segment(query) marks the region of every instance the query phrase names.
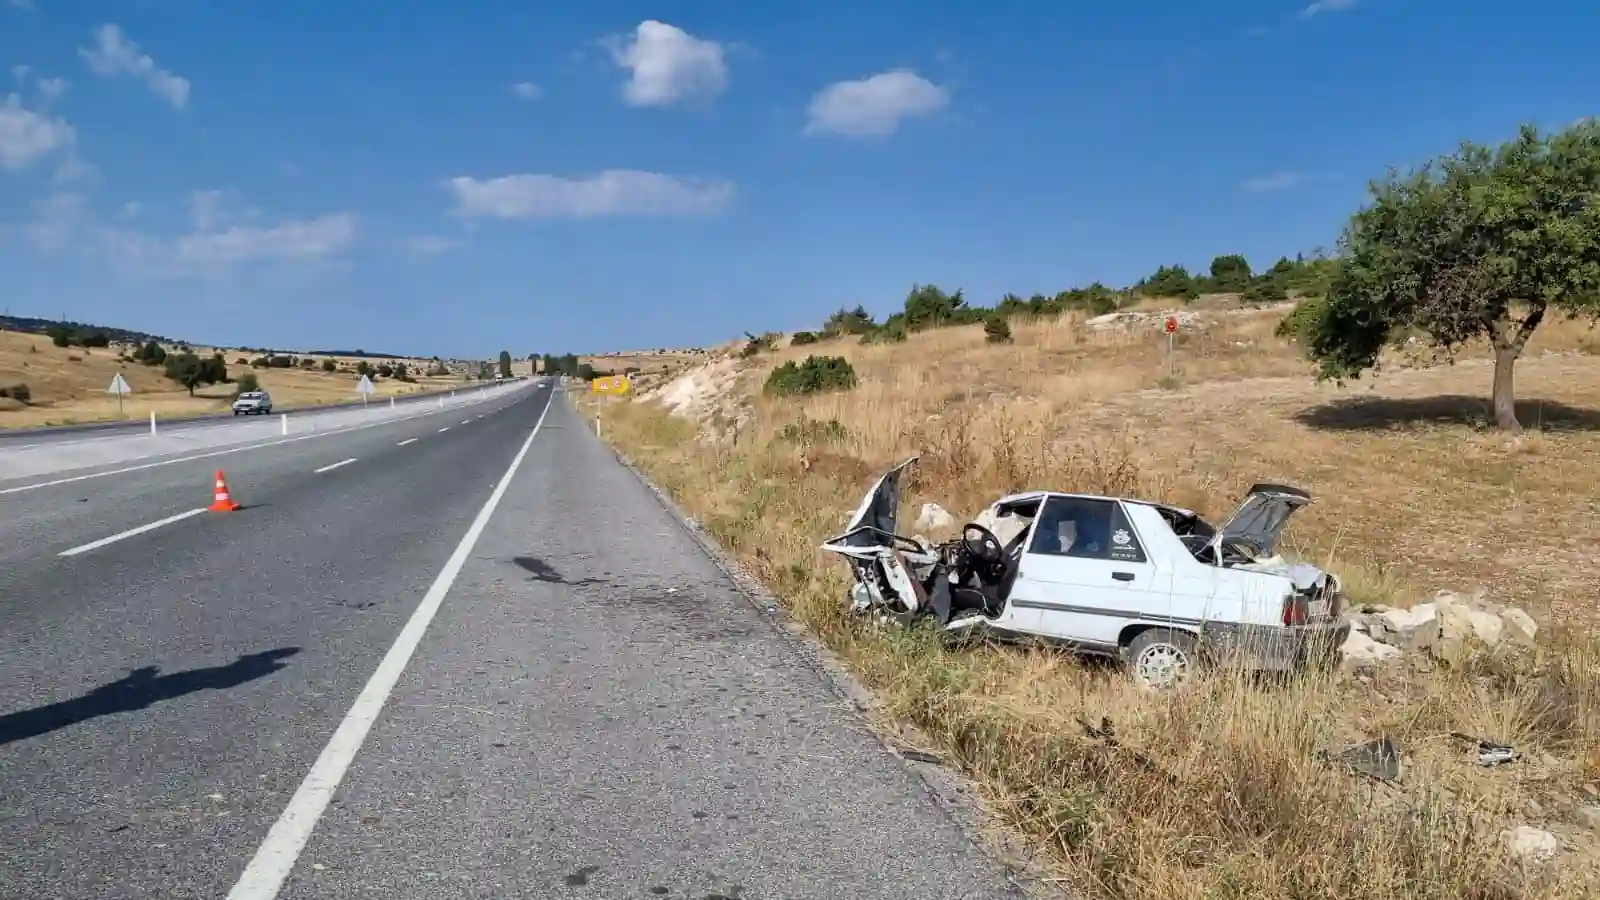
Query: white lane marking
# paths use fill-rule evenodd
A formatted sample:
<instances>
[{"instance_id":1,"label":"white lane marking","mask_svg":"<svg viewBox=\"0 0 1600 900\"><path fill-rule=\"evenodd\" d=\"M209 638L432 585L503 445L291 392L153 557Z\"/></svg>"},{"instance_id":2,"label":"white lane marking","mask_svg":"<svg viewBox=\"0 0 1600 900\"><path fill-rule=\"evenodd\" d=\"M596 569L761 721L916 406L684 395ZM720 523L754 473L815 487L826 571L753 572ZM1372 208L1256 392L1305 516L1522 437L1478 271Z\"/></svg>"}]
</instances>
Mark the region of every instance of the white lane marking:
<instances>
[{"instance_id":1,"label":"white lane marking","mask_svg":"<svg viewBox=\"0 0 1600 900\"><path fill-rule=\"evenodd\" d=\"M228 900L274 900L289 874L410 659L530 449L551 406L550 400L534 427L462 539L361 692L228 895Z\"/></svg>"},{"instance_id":2,"label":"white lane marking","mask_svg":"<svg viewBox=\"0 0 1600 900\"><path fill-rule=\"evenodd\" d=\"M405 440L398 442L397 446L405 446L415 442L419 439L415 438L410 438Z\"/></svg>"},{"instance_id":3,"label":"white lane marking","mask_svg":"<svg viewBox=\"0 0 1600 900\"><path fill-rule=\"evenodd\" d=\"M357 458L349 458L333 464L332 464L313 470L313 474L320 474L337 469L343 466L356 462Z\"/></svg>"},{"instance_id":4,"label":"white lane marking","mask_svg":"<svg viewBox=\"0 0 1600 900\"><path fill-rule=\"evenodd\" d=\"M162 527L206 512L207 508L197 508L153 522L104 538L63 551L57 555L64 557L70 557L114 543L118 541Z\"/></svg>"},{"instance_id":5,"label":"white lane marking","mask_svg":"<svg viewBox=\"0 0 1600 900\"><path fill-rule=\"evenodd\" d=\"M15 487L0 489L0 496L143 470L290 443L351 432L436 414L439 410L431 409L417 414L384 419L380 421L293 437L231 447L199 454L58 479Z\"/></svg>"},{"instance_id":6,"label":"white lane marking","mask_svg":"<svg viewBox=\"0 0 1600 900\"><path fill-rule=\"evenodd\" d=\"M464 425L469 424L473 420L469 419L467 420L463 420L460 424Z\"/></svg>"},{"instance_id":7,"label":"white lane marking","mask_svg":"<svg viewBox=\"0 0 1600 900\"><path fill-rule=\"evenodd\" d=\"M439 429L438 430L439 434L445 432L449 430L449 426L447 426Z\"/></svg>"}]
</instances>

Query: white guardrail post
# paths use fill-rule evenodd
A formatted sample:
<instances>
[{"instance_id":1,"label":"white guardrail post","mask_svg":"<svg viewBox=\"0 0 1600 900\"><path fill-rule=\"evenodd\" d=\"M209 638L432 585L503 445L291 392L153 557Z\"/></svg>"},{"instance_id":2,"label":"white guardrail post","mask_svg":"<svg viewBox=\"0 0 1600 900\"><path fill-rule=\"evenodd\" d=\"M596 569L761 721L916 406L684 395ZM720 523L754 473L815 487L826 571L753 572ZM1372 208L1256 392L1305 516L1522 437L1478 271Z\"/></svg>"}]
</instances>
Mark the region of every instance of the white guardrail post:
<instances>
[{"instance_id":1,"label":"white guardrail post","mask_svg":"<svg viewBox=\"0 0 1600 900\"><path fill-rule=\"evenodd\" d=\"M282 436L288 436L288 429L287 414L281 414L281 430L280 432Z\"/></svg>"},{"instance_id":2,"label":"white guardrail post","mask_svg":"<svg viewBox=\"0 0 1600 900\"><path fill-rule=\"evenodd\" d=\"M157 436L157 424L155 411L152 409L150 413L150 433L152 437Z\"/></svg>"}]
</instances>

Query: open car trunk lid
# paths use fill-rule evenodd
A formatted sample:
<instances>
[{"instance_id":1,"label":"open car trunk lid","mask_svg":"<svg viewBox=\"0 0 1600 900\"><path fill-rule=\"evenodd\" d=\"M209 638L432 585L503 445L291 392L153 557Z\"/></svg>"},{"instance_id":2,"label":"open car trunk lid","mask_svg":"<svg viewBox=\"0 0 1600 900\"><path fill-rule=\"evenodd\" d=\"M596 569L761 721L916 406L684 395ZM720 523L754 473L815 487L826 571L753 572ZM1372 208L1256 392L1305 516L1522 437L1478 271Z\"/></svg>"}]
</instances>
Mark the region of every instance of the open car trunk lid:
<instances>
[{"instance_id":1,"label":"open car trunk lid","mask_svg":"<svg viewBox=\"0 0 1600 900\"><path fill-rule=\"evenodd\" d=\"M1286 485L1259 483L1252 486L1240 507L1228 521L1218 529L1213 541L1218 560L1223 542L1246 544L1262 557L1275 556L1277 544L1289 519L1297 509L1310 504L1312 496L1304 490Z\"/></svg>"},{"instance_id":2,"label":"open car trunk lid","mask_svg":"<svg viewBox=\"0 0 1600 900\"><path fill-rule=\"evenodd\" d=\"M867 493L849 521L843 534L826 542L823 548L845 553L846 548L860 548L879 547L891 543L891 538L897 536L896 530L903 472L920 457L913 456L883 474Z\"/></svg>"}]
</instances>

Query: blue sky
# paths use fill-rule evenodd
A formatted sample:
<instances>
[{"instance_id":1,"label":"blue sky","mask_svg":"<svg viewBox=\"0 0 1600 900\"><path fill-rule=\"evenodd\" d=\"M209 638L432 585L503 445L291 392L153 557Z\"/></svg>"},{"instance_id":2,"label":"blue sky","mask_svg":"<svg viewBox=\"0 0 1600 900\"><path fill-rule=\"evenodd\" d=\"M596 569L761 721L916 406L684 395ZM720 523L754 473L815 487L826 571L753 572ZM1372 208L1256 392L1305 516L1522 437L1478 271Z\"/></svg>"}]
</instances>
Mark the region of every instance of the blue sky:
<instances>
[{"instance_id":1,"label":"blue sky","mask_svg":"<svg viewBox=\"0 0 1600 900\"><path fill-rule=\"evenodd\" d=\"M0 307L16 314L63 316L209 342L479 356L710 344L750 331L809 327L843 304L889 313L915 281L962 289L976 302L1101 282L1127 284L1166 262L1204 268L1215 253L1244 252L1256 265L1332 243L1372 177L1453 149L1459 140L1508 138L1523 120L1558 127L1600 112L1600 20L1587 0L1554 0L1521 8L1468 0L1244 0L1126 5L1013 2L734 3L722 2L545 4L275 0L0 0Z\"/></svg>"}]
</instances>

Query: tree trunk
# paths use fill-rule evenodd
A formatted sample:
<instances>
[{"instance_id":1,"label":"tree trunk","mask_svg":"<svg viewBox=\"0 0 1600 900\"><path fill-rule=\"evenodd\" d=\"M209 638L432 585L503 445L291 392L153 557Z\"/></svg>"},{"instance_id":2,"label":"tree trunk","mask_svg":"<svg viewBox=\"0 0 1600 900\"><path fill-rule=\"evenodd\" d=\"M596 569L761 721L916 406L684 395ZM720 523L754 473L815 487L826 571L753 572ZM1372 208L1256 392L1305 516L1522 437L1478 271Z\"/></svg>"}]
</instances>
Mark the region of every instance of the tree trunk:
<instances>
[{"instance_id":1,"label":"tree trunk","mask_svg":"<svg viewBox=\"0 0 1600 900\"><path fill-rule=\"evenodd\" d=\"M1516 417L1514 387L1514 366L1522 348L1516 344L1509 346L1499 346L1498 341L1495 350L1495 365L1492 398L1496 428L1520 434L1523 430Z\"/></svg>"}]
</instances>

